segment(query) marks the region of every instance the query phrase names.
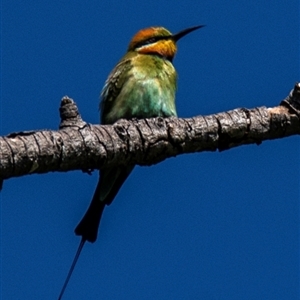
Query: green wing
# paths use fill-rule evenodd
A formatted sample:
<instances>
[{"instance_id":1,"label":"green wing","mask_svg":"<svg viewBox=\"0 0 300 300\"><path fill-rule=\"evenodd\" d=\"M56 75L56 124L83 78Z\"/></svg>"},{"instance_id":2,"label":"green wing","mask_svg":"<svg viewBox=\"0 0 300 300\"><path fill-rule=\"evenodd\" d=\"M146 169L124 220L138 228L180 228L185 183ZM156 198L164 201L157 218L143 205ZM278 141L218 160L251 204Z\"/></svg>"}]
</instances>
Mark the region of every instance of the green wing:
<instances>
[{"instance_id":1,"label":"green wing","mask_svg":"<svg viewBox=\"0 0 300 300\"><path fill-rule=\"evenodd\" d=\"M102 90L101 95L100 109L101 111L101 120L102 124L111 124L118 120L111 120L107 118L108 113L111 111L115 104L115 101L121 91L123 86L127 79L125 75L129 73L129 72L132 67L131 61L130 59L126 59L120 61L112 71L106 81Z\"/></svg>"}]
</instances>

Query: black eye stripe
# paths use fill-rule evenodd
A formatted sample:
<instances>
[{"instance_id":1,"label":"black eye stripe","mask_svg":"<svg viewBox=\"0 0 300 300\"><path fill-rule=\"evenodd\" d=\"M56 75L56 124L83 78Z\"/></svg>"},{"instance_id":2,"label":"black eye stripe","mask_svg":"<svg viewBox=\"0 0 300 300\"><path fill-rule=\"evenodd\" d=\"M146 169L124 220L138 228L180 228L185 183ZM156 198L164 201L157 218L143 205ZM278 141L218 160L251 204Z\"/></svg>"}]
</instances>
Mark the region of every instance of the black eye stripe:
<instances>
[{"instance_id":1,"label":"black eye stripe","mask_svg":"<svg viewBox=\"0 0 300 300\"><path fill-rule=\"evenodd\" d=\"M144 41L144 44L150 44L158 41L159 40L154 37L153 37L151 38L150 38Z\"/></svg>"},{"instance_id":2,"label":"black eye stripe","mask_svg":"<svg viewBox=\"0 0 300 300\"><path fill-rule=\"evenodd\" d=\"M145 45L152 44L160 40L166 40L171 38L171 36L158 36L154 37L151 37L142 41L138 42L135 46L135 49Z\"/></svg>"}]
</instances>

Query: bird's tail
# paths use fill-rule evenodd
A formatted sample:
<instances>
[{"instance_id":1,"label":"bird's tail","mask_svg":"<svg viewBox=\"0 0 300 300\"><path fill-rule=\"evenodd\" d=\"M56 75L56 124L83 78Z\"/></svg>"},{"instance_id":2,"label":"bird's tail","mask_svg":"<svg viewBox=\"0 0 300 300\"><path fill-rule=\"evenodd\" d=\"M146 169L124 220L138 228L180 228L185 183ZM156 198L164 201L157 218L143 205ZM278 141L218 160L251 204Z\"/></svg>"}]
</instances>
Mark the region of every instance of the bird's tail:
<instances>
[{"instance_id":1,"label":"bird's tail","mask_svg":"<svg viewBox=\"0 0 300 300\"><path fill-rule=\"evenodd\" d=\"M82 237L74 259L62 289L58 299L61 300L70 278L72 274L81 252L84 245L86 241L92 242L92 243L96 241L98 233L98 230L101 218L105 205L109 205L113 200L124 182L131 172L135 166L127 166L121 167L113 168L101 171L101 175L89 207L84 216L75 229L75 234Z\"/></svg>"},{"instance_id":2,"label":"bird's tail","mask_svg":"<svg viewBox=\"0 0 300 300\"><path fill-rule=\"evenodd\" d=\"M105 205L109 205L113 200L124 182L131 172L135 166L120 166L118 167L101 170L101 175L89 207L84 216L75 229L75 234L80 236L84 239L92 243L96 241L98 233L98 230L101 218Z\"/></svg>"},{"instance_id":3,"label":"bird's tail","mask_svg":"<svg viewBox=\"0 0 300 300\"><path fill-rule=\"evenodd\" d=\"M100 201L101 189L101 180L99 180L91 202L89 207L85 214L75 229L75 234L81 236L82 236L83 239L93 243L97 240L98 229L103 211L106 204L104 201Z\"/></svg>"},{"instance_id":4,"label":"bird's tail","mask_svg":"<svg viewBox=\"0 0 300 300\"><path fill-rule=\"evenodd\" d=\"M105 204L103 201L100 201L100 181L99 179L93 198L89 207L87 211L75 230L75 233L82 236L80 243L67 276L65 280L64 284L59 296L58 300L61 300L72 274L76 265L81 252L86 241L94 242L96 240L97 236L98 229L101 217Z\"/></svg>"},{"instance_id":5,"label":"bird's tail","mask_svg":"<svg viewBox=\"0 0 300 300\"><path fill-rule=\"evenodd\" d=\"M74 258L71 266L69 270L68 274L66 278L63 286L59 296L58 299L59 300L61 300L65 290L67 286L72 274L79 257L86 240L82 238L78 248L76 252L76 254Z\"/></svg>"}]
</instances>

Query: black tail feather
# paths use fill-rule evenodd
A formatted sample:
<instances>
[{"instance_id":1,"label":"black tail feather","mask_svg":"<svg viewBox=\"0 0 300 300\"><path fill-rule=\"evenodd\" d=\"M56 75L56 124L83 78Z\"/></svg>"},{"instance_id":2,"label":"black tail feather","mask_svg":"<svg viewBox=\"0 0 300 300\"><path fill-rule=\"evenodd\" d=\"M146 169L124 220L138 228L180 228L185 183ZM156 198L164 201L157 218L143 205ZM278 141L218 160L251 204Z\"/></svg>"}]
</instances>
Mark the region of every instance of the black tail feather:
<instances>
[{"instance_id":1,"label":"black tail feather","mask_svg":"<svg viewBox=\"0 0 300 300\"><path fill-rule=\"evenodd\" d=\"M81 236L86 240L93 243L97 240L98 230L101 218L105 205L109 205L113 200L120 189L122 185L131 172L135 166L123 166L115 168L101 171L102 172L90 205L84 216L75 229L75 234ZM101 190L108 185L113 182L108 194L105 196L105 200L101 201Z\"/></svg>"},{"instance_id":2,"label":"black tail feather","mask_svg":"<svg viewBox=\"0 0 300 300\"><path fill-rule=\"evenodd\" d=\"M105 203L100 201L100 181L99 181L92 200L89 207L84 216L79 223L75 229L75 234L81 236L83 240L84 239L92 243L96 241L98 233L98 230L101 218L104 208L106 204Z\"/></svg>"},{"instance_id":3,"label":"black tail feather","mask_svg":"<svg viewBox=\"0 0 300 300\"><path fill-rule=\"evenodd\" d=\"M82 238L78 248L76 252L76 254L74 258L71 266L65 281L62 289L58 298L58 300L61 300L68 283L70 279L74 269L79 257L86 240L83 238Z\"/></svg>"},{"instance_id":4,"label":"black tail feather","mask_svg":"<svg viewBox=\"0 0 300 300\"><path fill-rule=\"evenodd\" d=\"M134 167L134 166L121 167L122 168L118 170L113 169L107 171L106 176L101 177L98 183L91 202L84 216L79 223L75 229L75 234L83 237L82 238L64 284L60 294L58 300L61 300L68 283L73 272L83 247L86 241L92 242L92 243L96 241L98 233L98 230L102 214L105 206L110 204L113 200L116 195L124 182ZM105 197L105 199L101 201L101 188L106 187L105 185L109 184L108 179L110 179L110 176L113 177L112 184L111 189L110 187L109 192ZM118 174L116 178L115 174Z\"/></svg>"}]
</instances>

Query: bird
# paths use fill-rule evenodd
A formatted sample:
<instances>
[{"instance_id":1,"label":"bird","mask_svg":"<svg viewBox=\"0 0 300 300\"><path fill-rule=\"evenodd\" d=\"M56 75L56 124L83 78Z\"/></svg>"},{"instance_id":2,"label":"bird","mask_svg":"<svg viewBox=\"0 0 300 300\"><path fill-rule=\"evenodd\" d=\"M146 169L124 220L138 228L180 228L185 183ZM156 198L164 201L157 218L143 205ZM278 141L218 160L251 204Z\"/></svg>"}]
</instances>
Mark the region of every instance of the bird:
<instances>
[{"instance_id":1,"label":"bird","mask_svg":"<svg viewBox=\"0 0 300 300\"><path fill-rule=\"evenodd\" d=\"M101 113L100 124L111 125L120 119L130 119L134 118L139 119L157 117L176 117L175 95L177 86L177 74L173 64L173 59L176 53L178 40L190 33L206 25L199 25L182 30L175 35L163 27L158 26L146 28L139 31L134 35L130 42L126 53L111 72L106 80L101 93L100 109ZM75 234L82 238L58 299L61 299L86 241L93 243L97 238L100 221L105 206L111 204L126 179L134 169L134 165L118 165L101 169L98 183L91 202L85 214L75 229Z\"/></svg>"}]
</instances>

